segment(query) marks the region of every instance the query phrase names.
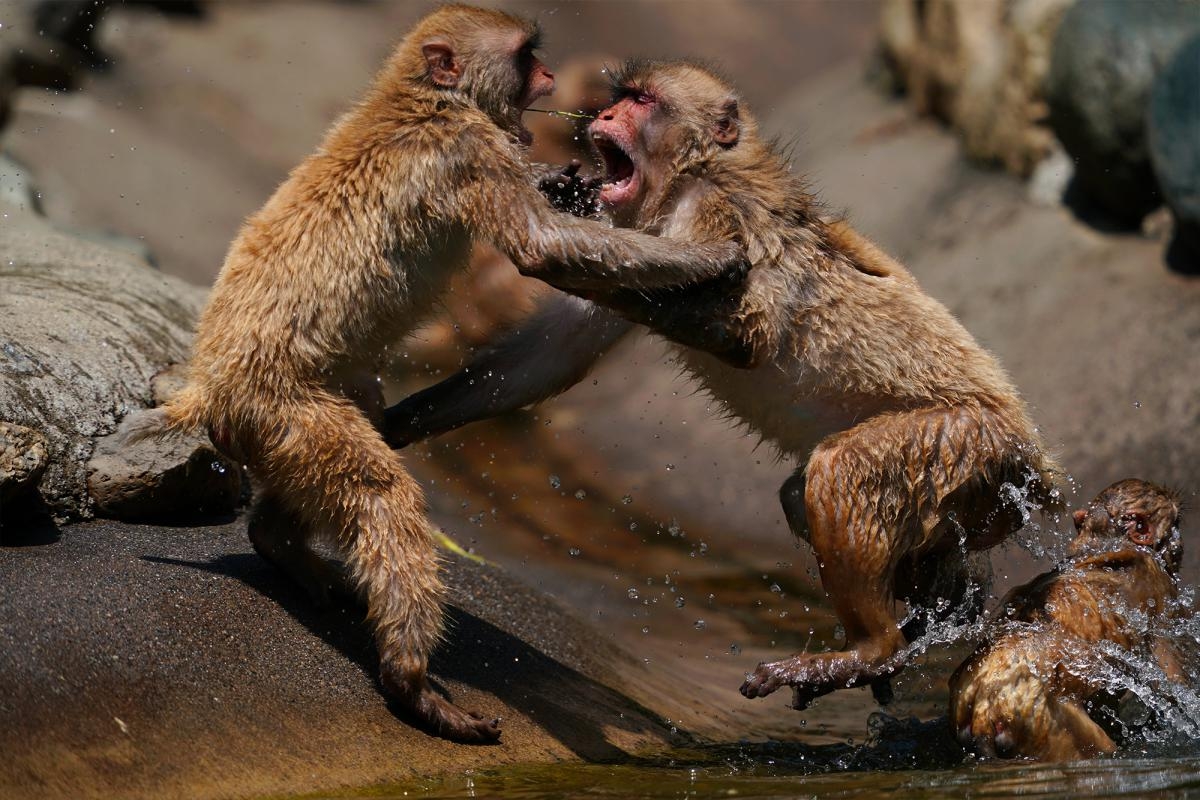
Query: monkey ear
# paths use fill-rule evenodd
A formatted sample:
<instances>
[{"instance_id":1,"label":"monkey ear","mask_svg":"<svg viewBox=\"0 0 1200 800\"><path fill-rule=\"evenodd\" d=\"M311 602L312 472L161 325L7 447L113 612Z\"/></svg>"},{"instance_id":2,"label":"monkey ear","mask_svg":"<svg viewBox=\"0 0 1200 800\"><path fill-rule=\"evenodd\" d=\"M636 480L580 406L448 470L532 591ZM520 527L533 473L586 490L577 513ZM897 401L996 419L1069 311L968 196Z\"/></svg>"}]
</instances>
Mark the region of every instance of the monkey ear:
<instances>
[{"instance_id":1,"label":"monkey ear","mask_svg":"<svg viewBox=\"0 0 1200 800\"><path fill-rule=\"evenodd\" d=\"M437 39L426 42L422 47L422 53L426 59L429 77L436 86L443 88L453 88L457 86L461 75L461 66L450 44L444 40Z\"/></svg>"},{"instance_id":2,"label":"monkey ear","mask_svg":"<svg viewBox=\"0 0 1200 800\"><path fill-rule=\"evenodd\" d=\"M740 132L740 126L738 104L736 100L731 98L726 101L719 116L716 121L713 132L714 140L719 144L725 147L732 147L738 143Z\"/></svg>"}]
</instances>

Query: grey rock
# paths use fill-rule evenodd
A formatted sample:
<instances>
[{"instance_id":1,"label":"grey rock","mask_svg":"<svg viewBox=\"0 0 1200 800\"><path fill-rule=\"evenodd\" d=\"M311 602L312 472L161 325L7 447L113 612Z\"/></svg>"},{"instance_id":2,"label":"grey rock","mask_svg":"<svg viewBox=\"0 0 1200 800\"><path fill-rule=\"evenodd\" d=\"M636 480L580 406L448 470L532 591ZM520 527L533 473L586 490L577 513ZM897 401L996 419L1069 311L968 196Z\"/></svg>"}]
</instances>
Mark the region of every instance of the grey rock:
<instances>
[{"instance_id":1,"label":"grey rock","mask_svg":"<svg viewBox=\"0 0 1200 800\"><path fill-rule=\"evenodd\" d=\"M112 432L128 411L148 405L151 377L168 364L185 360L193 322L205 295L202 290L157 272L129 253L67 234L40 218L10 206L0 205L0 331L0 419L37 430L47 438L49 463L39 485L42 498L56 519L87 517L92 512L86 479L94 438Z\"/></svg>"},{"instance_id":2,"label":"grey rock","mask_svg":"<svg viewBox=\"0 0 1200 800\"><path fill-rule=\"evenodd\" d=\"M1196 35L1181 47L1155 82L1151 92L1147 126L1152 163L1165 200L1175 218L1175 240L1170 259L1173 266L1191 272L1200 271L1200 35Z\"/></svg>"},{"instance_id":3,"label":"grey rock","mask_svg":"<svg viewBox=\"0 0 1200 800\"><path fill-rule=\"evenodd\" d=\"M0 515L4 507L28 492L39 480L48 462L46 438L36 431L23 426L0 422Z\"/></svg>"},{"instance_id":4,"label":"grey rock","mask_svg":"<svg viewBox=\"0 0 1200 800\"><path fill-rule=\"evenodd\" d=\"M1145 117L1151 83L1190 33L1200 29L1200 3L1195 0L1144 0L1135 4L1118 0L1091 0L1074 4L1062 20L1055 37L1046 87L1052 128L1077 164L1076 177L1079 189L1120 223L1135 228L1144 215L1162 203L1151 165L1145 130Z\"/></svg>"},{"instance_id":5,"label":"grey rock","mask_svg":"<svg viewBox=\"0 0 1200 800\"><path fill-rule=\"evenodd\" d=\"M198 435L174 435L128 442L126 434L136 424L139 417L152 412L141 410L128 414L114 433L97 440L93 456L89 463L88 487L96 515L125 520L146 519L179 520L201 515L228 514L236 508L241 494L241 473L239 467L225 458L204 438Z\"/></svg>"}]
</instances>

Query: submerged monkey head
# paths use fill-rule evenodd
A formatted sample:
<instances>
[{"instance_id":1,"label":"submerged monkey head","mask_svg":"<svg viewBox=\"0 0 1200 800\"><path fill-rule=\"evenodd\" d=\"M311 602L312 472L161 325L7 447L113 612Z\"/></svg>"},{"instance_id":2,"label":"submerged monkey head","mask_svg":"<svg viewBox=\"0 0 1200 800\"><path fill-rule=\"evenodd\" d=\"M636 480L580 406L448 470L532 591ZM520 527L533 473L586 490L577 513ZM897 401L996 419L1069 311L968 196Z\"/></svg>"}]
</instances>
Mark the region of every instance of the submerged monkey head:
<instances>
[{"instance_id":1,"label":"submerged monkey head","mask_svg":"<svg viewBox=\"0 0 1200 800\"><path fill-rule=\"evenodd\" d=\"M1098 547L1110 546L1124 540L1149 548L1160 554L1173 575L1178 573L1182 557L1182 543L1180 539L1180 503L1178 495L1171 490L1137 479L1126 479L1113 484L1102 491L1084 508L1074 512L1073 521L1078 535L1070 544L1070 554L1076 555Z\"/></svg>"}]
</instances>

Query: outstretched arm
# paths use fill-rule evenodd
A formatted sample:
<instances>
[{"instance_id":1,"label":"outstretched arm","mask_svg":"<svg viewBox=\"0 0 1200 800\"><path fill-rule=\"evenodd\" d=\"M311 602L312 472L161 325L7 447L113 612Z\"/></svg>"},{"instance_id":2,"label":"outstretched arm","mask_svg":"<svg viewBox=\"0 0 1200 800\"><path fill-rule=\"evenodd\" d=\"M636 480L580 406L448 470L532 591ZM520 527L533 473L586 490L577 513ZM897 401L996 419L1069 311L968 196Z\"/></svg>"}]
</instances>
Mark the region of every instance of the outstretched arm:
<instances>
[{"instance_id":1,"label":"outstretched arm","mask_svg":"<svg viewBox=\"0 0 1200 800\"><path fill-rule=\"evenodd\" d=\"M554 292L522 323L476 356L468 366L446 379L395 404L385 411L384 432L389 445L396 447L548 399L568 389L583 378L599 358L632 328L632 324L582 299Z\"/></svg>"}]
</instances>

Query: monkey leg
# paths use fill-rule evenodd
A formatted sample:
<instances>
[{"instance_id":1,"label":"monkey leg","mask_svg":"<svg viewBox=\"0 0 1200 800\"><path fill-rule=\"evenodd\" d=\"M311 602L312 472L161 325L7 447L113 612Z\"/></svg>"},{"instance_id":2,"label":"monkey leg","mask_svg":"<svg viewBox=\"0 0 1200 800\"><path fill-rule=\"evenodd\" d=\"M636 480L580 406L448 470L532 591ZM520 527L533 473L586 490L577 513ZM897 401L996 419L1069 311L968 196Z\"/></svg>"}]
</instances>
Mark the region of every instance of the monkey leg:
<instances>
[{"instance_id":1,"label":"monkey leg","mask_svg":"<svg viewBox=\"0 0 1200 800\"><path fill-rule=\"evenodd\" d=\"M324 525L337 532L338 544L346 555L348 571L366 603L380 658L380 680L386 691L417 726L437 736L465 743L494 743L501 734L497 723L459 709L431 687L427 678L428 655L441 636L443 592L435 546L425 517L421 490L364 415L345 401L313 389L309 403L285 409L286 428L266 444L258 470L270 495L287 497L304 528L315 530Z\"/></svg>"},{"instance_id":2,"label":"monkey leg","mask_svg":"<svg viewBox=\"0 0 1200 800\"><path fill-rule=\"evenodd\" d=\"M350 599L354 595L341 569L312 550L309 545L313 533L300 515L287 509L280 499L266 493L257 501L248 523L248 536L258 554L293 579L307 592L318 607L329 607L337 597Z\"/></svg>"},{"instance_id":3,"label":"monkey leg","mask_svg":"<svg viewBox=\"0 0 1200 800\"><path fill-rule=\"evenodd\" d=\"M885 680L900 669L903 662L898 656L905 643L892 611L892 586L896 557L892 534L863 503L860 496L845 491L838 481L839 447L822 445L814 452L803 478L798 472L782 487L781 498L789 522L797 536L804 536L803 529L797 530L800 520L806 520L808 537L818 558L822 584L845 631L846 645L842 652L813 654L801 653L780 661L760 664L740 689L747 698L763 697L786 685L795 687L795 707L803 708L817 697L837 689L872 684L881 700L889 697ZM798 506L803 488L804 511Z\"/></svg>"}]
</instances>

